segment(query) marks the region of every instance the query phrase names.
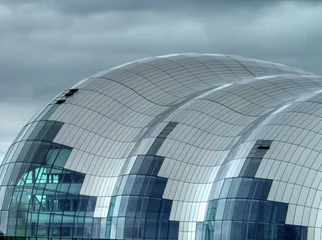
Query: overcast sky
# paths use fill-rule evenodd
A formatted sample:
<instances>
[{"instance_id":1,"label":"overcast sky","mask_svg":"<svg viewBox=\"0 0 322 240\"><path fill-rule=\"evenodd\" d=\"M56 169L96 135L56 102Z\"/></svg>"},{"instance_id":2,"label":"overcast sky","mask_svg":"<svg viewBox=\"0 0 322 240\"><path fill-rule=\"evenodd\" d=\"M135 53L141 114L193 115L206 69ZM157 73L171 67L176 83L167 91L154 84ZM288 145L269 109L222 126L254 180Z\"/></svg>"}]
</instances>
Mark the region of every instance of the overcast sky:
<instances>
[{"instance_id":1,"label":"overcast sky","mask_svg":"<svg viewBox=\"0 0 322 240\"><path fill-rule=\"evenodd\" d=\"M280 62L296 66L315 73L322 73L322 6L319 2L299 1L229 1L225 3L218 1L169 1L137 0L133 1L109 0L94 1L66 0L0 1L0 162L9 146L22 127L38 109L42 107L61 91L73 85L84 78L97 72L126 62L145 57L172 53L193 52L225 53Z\"/></svg>"}]
</instances>

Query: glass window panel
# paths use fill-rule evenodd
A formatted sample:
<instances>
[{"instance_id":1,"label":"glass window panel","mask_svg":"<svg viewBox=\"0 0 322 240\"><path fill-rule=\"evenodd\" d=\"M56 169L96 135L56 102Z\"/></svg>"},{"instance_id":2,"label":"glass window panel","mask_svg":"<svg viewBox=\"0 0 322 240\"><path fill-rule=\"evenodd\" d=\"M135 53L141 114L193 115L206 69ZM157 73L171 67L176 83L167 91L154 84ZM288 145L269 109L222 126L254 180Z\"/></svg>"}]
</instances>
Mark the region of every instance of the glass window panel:
<instances>
[{"instance_id":1,"label":"glass window panel","mask_svg":"<svg viewBox=\"0 0 322 240\"><path fill-rule=\"evenodd\" d=\"M249 198L256 199L264 199L262 198L263 194L263 191L265 183L265 180L263 179L254 179L253 182L252 186L250 191Z\"/></svg>"},{"instance_id":2,"label":"glass window panel","mask_svg":"<svg viewBox=\"0 0 322 240\"><path fill-rule=\"evenodd\" d=\"M170 221L159 221L159 223L157 235L157 239L161 239L164 240L168 239L169 222Z\"/></svg>"},{"instance_id":3,"label":"glass window panel","mask_svg":"<svg viewBox=\"0 0 322 240\"><path fill-rule=\"evenodd\" d=\"M159 212L160 212L161 200L159 199L151 198L149 202L147 218L158 218Z\"/></svg>"},{"instance_id":4,"label":"glass window panel","mask_svg":"<svg viewBox=\"0 0 322 240\"><path fill-rule=\"evenodd\" d=\"M118 216L120 204L121 204L122 196L117 196L116 199L114 207L113 216Z\"/></svg>"},{"instance_id":5,"label":"glass window panel","mask_svg":"<svg viewBox=\"0 0 322 240\"><path fill-rule=\"evenodd\" d=\"M138 172L143 162L144 156L145 155L138 155L135 160L135 161L131 170L131 174L136 173Z\"/></svg>"},{"instance_id":6,"label":"glass window panel","mask_svg":"<svg viewBox=\"0 0 322 240\"><path fill-rule=\"evenodd\" d=\"M129 175L125 186L123 194L130 194L132 189L132 187L136 178L136 175Z\"/></svg>"},{"instance_id":7,"label":"glass window panel","mask_svg":"<svg viewBox=\"0 0 322 240\"><path fill-rule=\"evenodd\" d=\"M238 240L242 239L243 223L244 222L235 222L235 221L231 223L231 231L230 240Z\"/></svg>"},{"instance_id":8,"label":"glass window panel","mask_svg":"<svg viewBox=\"0 0 322 240\"><path fill-rule=\"evenodd\" d=\"M162 201L160 213L159 218L162 219L168 219L170 218L170 214L172 205L172 201L167 199L162 199Z\"/></svg>"},{"instance_id":9,"label":"glass window panel","mask_svg":"<svg viewBox=\"0 0 322 240\"><path fill-rule=\"evenodd\" d=\"M152 175L155 175L155 177L158 173L164 160L164 157L155 156L154 159L154 161L152 163L148 172Z\"/></svg>"},{"instance_id":10,"label":"glass window panel","mask_svg":"<svg viewBox=\"0 0 322 240\"><path fill-rule=\"evenodd\" d=\"M285 223L285 222L288 206L289 205L285 203L281 203L275 202L273 206L272 215L272 222L281 223Z\"/></svg>"},{"instance_id":11,"label":"glass window panel","mask_svg":"<svg viewBox=\"0 0 322 240\"><path fill-rule=\"evenodd\" d=\"M118 218L117 226L117 230L116 237L118 239L123 239L125 224L125 218Z\"/></svg>"},{"instance_id":12,"label":"glass window panel","mask_svg":"<svg viewBox=\"0 0 322 240\"><path fill-rule=\"evenodd\" d=\"M44 121L45 124L44 124L35 138L39 140L43 140L47 134L47 132L51 129L54 124L54 122L52 121ZM37 129L36 127L35 131ZM34 133L33 134L34 136Z\"/></svg>"},{"instance_id":13,"label":"glass window panel","mask_svg":"<svg viewBox=\"0 0 322 240\"><path fill-rule=\"evenodd\" d=\"M144 183L142 187L141 193L142 195L151 196L151 194L154 184L156 177L146 176Z\"/></svg>"},{"instance_id":14,"label":"glass window panel","mask_svg":"<svg viewBox=\"0 0 322 240\"><path fill-rule=\"evenodd\" d=\"M122 180L120 186L118 190L118 194L120 195L123 194L127 181L128 177L128 175L126 175L122 177Z\"/></svg>"},{"instance_id":15,"label":"glass window panel","mask_svg":"<svg viewBox=\"0 0 322 240\"><path fill-rule=\"evenodd\" d=\"M47 153L46 158L46 160L47 164L51 165L54 164L55 161L59 153L60 149L61 148L55 148L55 144L52 144L50 148Z\"/></svg>"},{"instance_id":16,"label":"glass window panel","mask_svg":"<svg viewBox=\"0 0 322 240\"><path fill-rule=\"evenodd\" d=\"M241 199L237 199L235 204L233 216L233 220L243 220L245 217L245 209L247 200Z\"/></svg>"},{"instance_id":17,"label":"glass window panel","mask_svg":"<svg viewBox=\"0 0 322 240\"><path fill-rule=\"evenodd\" d=\"M137 196L130 196L128 204L128 208L126 214L129 217L135 217L136 215L137 210L138 206L139 197Z\"/></svg>"},{"instance_id":18,"label":"glass window panel","mask_svg":"<svg viewBox=\"0 0 322 240\"><path fill-rule=\"evenodd\" d=\"M28 132L23 139L36 139L36 138L38 134L41 130L45 124L45 122L44 121L40 121L38 122L34 122L30 128Z\"/></svg>"},{"instance_id":19,"label":"glass window panel","mask_svg":"<svg viewBox=\"0 0 322 240\"><path fill-rule=\"evenodd\" d=\"M129 196L122 196L121 204L120 205L119 212L118 216L126 216L126 212L128 211L126 211L128 206Z\"/></svg>"},{"instance_id":20,"label":"glass window panel","mask_svg":"<svg viewBox=\"0 0 322 240\"><path fill-rule=\"evenodd\" d=\"M135 225L135 219L133 218L126 218L125 223L124 235L124 239L130 238L130 239L134 238L133 230Z\"/></svg>"},{"instance_id":21,"label":"glass window panel","mask_svg":"<svg viewBox=\"0 0 322 240\"><path fill-rule=\"evenodd\" d=\"M167 180L168 179L164 178L157 177L155 181L154 186L152 191L151 196L156 197L162 197L163 194L166 186Z\"/></svg>"},{"instance_id":22,"label":"glass window panel","mask_svg":"<svg viewBox=\"0 0 322 240\"><path fill-rule=\"evenodd\" d=\"M222 228L222 238L220 239L225 240L230 240L231 226L231 222L229 221L223 221Z\"/></svg>"},{"instance_id":23,"label":"glass window panel","mask_svg":"<svg viewBox=\"0 0 322 240\"><path fill-rule=\"evenodd\" d=\"M11 165L14 165L14 167L10 177L9 185L16 185L18 182L20 177L19 173L21 168L23 164L19 162L16 163ZM6 174L10 175L7 173L6 173Z\"/></svg>"},{"instance_id":24,"label":"glass window panel","mask_svg":"<svg viewBox=\"0 0 322 240\"><path fill-rule=\"evenodd\" d=\"M233 199L227 199L226 202L223 218L224 220L228 220L232 219L233 215L234 208L235 202L237 200Z\"/></svg>"},{"instance_id":25,"label":"glass window panel","mask_svg":"<svg viewBox=\"0 0 322 240\"><path fill-rule=\"evenodd\" d=\"M252 158L249 163L249 165L248 165L246 170L244 176L249 177L254 177L257 171L262 159L258 158Z\"/></svg>"},{"instance_id":26,"label":"glass window panel","mask_svg":"<svg viewBox=\"0 0 322 240\"><path fill-rule=\"evenodd\" d=\"M25 142L19 142L21 143L17 143L12 146L12 152L9 154L7 160L6 158L6 163L11 162L12 162L16 161L21 152L22 151L25 144Z\"/></svg>"},{"instance_id":27,"label":"glass window panel","mask_svg":"<svg viewBox=\"0 0 322 240\"><path fill-rule=\"evenodd\" d=\"M56 136L60 130L62 128L63 124L62 122L53 122L52 127L48 129L48 132L43 136L44 140L49 141L53 141Z\"/></svg>"},{"instance_id":28,"label":"glass window panel","mask_svg":"<svg viewBox=\"0 0 322 240\"><path fill-rule=\"evenodd\" d=\"M71 152L72 148L67 147L63 146L62 146L60 151L55 161L55 166L57 166L64 167L67 160Z\"/></svg>"},{"instance_id":29,"label":"glass window panel","mask_svg":"<svg viewBox=\"0 0 322 240\"><path fill-rule=\"evenodd\" d=\"M223 219L223 214L224 212L226 199L220 199L218 202L218 206L216 214L216 220L220 220Z\"/></svg>"},{"instance_id":30,"label":"glass window panel","mask_svg":"<svg viewBox=\"0 0 322 240\"><path fill-rule=\"evenodd\" d=\"M133 230L133 234L135 238L133 239L143 239L144 235L145 225L145 218L135 218L135 228Z\"/></svg>"},{"instance_id":31,"label":"glass window panel","mask_svg":"<svg viewBox=\"0 0 322 240\"><path fill-rule=\"evenodd\" d=\"M214 230L214 239L221 239L222 229L222 221L215 221Z\"/></svg>"},{"instance_id":32,"label":"glass window panel","mask_svg":"<svg viewBox=\"0 0 322 240\"><path fill-rule=\"evenodd\" d=\"M10 177L13 171L14 167L14 163L11 163L7 165L6 174L4 174L4 179L3 177L2 185L8 185Z\"/></svg>"},{"instance_id":33,"label":"glass window panel","mask_svg":"<svg viewBox=\"0 0 322 240\"><path fill-rule=\"evenodd\" d=\"M145 224L146 224L145 227L145 239L156 239L157 225L157 220L153 219L148 219L150 220L147 220Z\"/></svg>"},{"instance_id":34,"label":"glass window panel","mask_svg":"<svg viewBox=\"0 0 322 240\"><path fill-rule=\"evenodd\" d=\"M138 203L138 217L146 217L149 201L149 198L145 197L140 197Z\"/></svg>"},{"instance_id":35,"label":"glass window panel","mask_svg":"<svg viewBox=\"0 0 322 240\"><path fill-rule=\"evenodd\" d=\"M270 224L266 223L257 223L256 235L256 239L258 239L269 240L270 238Z\"/></svg>"},{"instance_id":36,"label":"glass window panel","mask_svg":"<svg viewBox=\"0 0 322 240\"><path fill-rule=\"evenodd\" d=\"M220 195L220 198L225 198L229 195L228 194L232 180L232 178L228 178L230 179L225 179L224 182Z\"/></svg>"},{"instance_id":37,"label":"glass window panel","mask_svg":"<svg viewBox=\"0 0 322 240\"><path fill-rule=\"evenodd\" d=\"M260 222L266 222L266 223L271 221L271 218L273 206L273 202L267 201L260 201L258 212L258 215L257 220Z\"/></svg>"},{"instance_id":38,"label":"glass window panel","mask_svg":"<svg viewBox=\"0 0 322 240\"><path fill-rule=\"evenodd\" d=\"M46 161L46 155L50 147L51 143L47 142L41 142L39 145L39 146L36 153L35 154L32 160L33 162L40 163L44 163L45 165Z\"/></svg>"},{"instance_id":39,"label":"glass window panel","mask_svg":"<svg viewBox=\"0 0 322 240\"><path fill-rule=\"evenodd\" d=\"M261 199L266 200L267 200L272 184L272 180L270 180L266 179L262 190L262 194Z\"/></svg>"},{"instance_id":40,"label":"glass window panel","mask_svg":"<svg viewBox=\"0 0 322 240\"><path fill-rule=\"evenodd\" d=\"M131 190L131 194L134 195L139 195L141 191L145 178L145 176L139 175L137 175L135 179L134 184Z\"/></svg>"},{"instance_id":41,"label":"glass window panel","mask_svg":"<svg viewBox=\"0 0 322 240\"><path fill-rule=\"evenodd\" d=\"M168 235L169 239L176 239L178 238L179 228L179 222L171 221L169 221L169 233Z\"/></svg>"},{"instance_id":42,"label":"glass window panel","mask_svg":"<svg viewBox=\"0 0 322 240\"><path fill-rule=\"evenodd\" d=\"M26 138L23 139L29 138L27 139L37 139L37 136L41 130L44 126L46 122L45 121L42 121L38 122L34 122L31 128L30 128L32 131L29 135L28 137L26 133ZM35 124L37 125L34 125Z\"/></svg>"},{"instance_id":43,"label":"glass window panel","mask_svg":"<svg viewBox=\"0 0 322 240\"><path fill-rule=\"evenodd\" d=\"M245 213L245 219L249 221L256 221L257 215L258 214L259 202L258 200L248 200L247 203Z\"/></svg>"},{"instance_id":44,"label":"glass window panel","mask_svg":"<svg viewBox=\"0 0 322 240\"><path fill-rule=\"evenodd\" d=\"M246 158L246 160L239 175L240 176L242 177L246 175L245 174L246 172L251 159L252 158Z\"/></svg>"},{"instance_id":45,"label":"glass window panel","mask_svg":"<svg viewBox=\"0 0 322 240\"><path fill-rule=\"evenodd\" d=\"M241 183L237 197L238 198L247 198L250 192L250 191L252 184L253 180L250 178L243 178L241 182Z\"/></svg>"},{"instance_id":46,"label":"glass window panel","mask_svg":"<svg viewBox=\"0 0 322 240\"><path fill-rule=\"evenodd\" d=\"M32 141L27 141L23 143L25 144L24 145L16 161L20 161L20 162L24 161L27 162L25 161L31 162L32 159L26 158L26 156L32 145L33 145L32 149L35 150L37 149L36 145L38 145L37 142L35 146Z\"/></svg>"},{"instance_id":47,"label":"glass window panel","mask_svg":"<svg viewBox=\"0 0 322 240\"><path fill-rule=\"evenodd\" d=\"M144 158L143 162L142 163L138 172L140 174L150 174L150 172L148 172L149 169L152 164L153 160L154 157L149 155L146 155Z\"/></svg>"},{"instance_id":48,"label":"glass window panel","mask_svg":"<svg viewBox=\"0 0 322 240\"><path fill-rule=\"evenodd\" d=\"M238 192L240 187L241 179L242 178L233 178L232 181L228 195L228 198L236 198Z\"/></svg>"},{"instance_id":49,"label":"glass window panel","mask_svg":"<svg viewBox=\"0 0 322 240\"><path fill-rule=\"evenodd\" d=\"M241 238L246 239L253 239L255 240L256 238L255 232L256 230L256 223L248 222L244 222L243 231L243 237Z\"/></svg>"},{"instance_id":50,"label":"glass window panel","mask_svg":"<svg viewBox=\"0 0 322 240\"><path fill-rule=\"evenodd\" d=\"M45 112L44 110L43 114L42 112L43 117L41 117L41 119L45 120L49 119L49 118L55 111L58 107L60 105L56 104L52 104L54 105L49 105L47 110L47 107ZM39 119L40 119L40 118L36 118Z\"/></svg>"},{"instance_id":51,"label":"glass window panel","mask_svg":"<svg viewBox=\"0 0 322 240\"><path fill-rule=\"evenodd\" d=\"M164 142L164 138L156 138L149 150L148 153L149 154L153 155L157 154L157 153L159 149L163 143Z\"/></svg>"}]
</instances>

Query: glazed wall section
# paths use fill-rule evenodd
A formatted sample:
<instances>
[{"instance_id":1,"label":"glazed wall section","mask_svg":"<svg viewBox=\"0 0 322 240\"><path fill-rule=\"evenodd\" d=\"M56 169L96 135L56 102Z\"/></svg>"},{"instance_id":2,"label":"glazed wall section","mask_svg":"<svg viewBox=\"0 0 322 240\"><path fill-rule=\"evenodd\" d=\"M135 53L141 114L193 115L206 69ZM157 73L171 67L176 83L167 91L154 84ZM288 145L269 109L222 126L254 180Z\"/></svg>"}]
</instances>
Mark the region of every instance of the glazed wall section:
<instances>
[{"instance_id":1,"label":"glazed wall section","mask_svg":"<svg viewBox=\"0 0 322 240\"><path fill-rule=\"evenodd\" d=\"M99 73L78 84L60 95L25 127L9 150L5 161L1 166L1 196L7 196L2 199L1 226L9 237L23 235L30 237L124 239L239 239L319 239L318 201L321 188L317 183L321 177L318 166L310 166L304 159L316 162L320 155L317 146L299 144L296 140L292 142L289 137L307 136L319 143L319 129L314 130L320 119L320 99L314 97L322 86L322 79L301 70L283 65L232 56L204 54L188 54L153 58L135 62ZM308 192L314 201L311 205L298 198L281 198L281 191L300 189ZM286 179L287 172L279 172L278 165L284 170L310 172L310 182L302 182L302 176ZM311 222L306 221L303 212L304 207L314 214ZM290 156L291 151L300 153L300 160ZM256 151L260 145L270 145L269 149ZM316 125L305 124L304 118L312 119ZM310 156L311 152L317 153L315 157Z\"/></svg>"}]
</instances>

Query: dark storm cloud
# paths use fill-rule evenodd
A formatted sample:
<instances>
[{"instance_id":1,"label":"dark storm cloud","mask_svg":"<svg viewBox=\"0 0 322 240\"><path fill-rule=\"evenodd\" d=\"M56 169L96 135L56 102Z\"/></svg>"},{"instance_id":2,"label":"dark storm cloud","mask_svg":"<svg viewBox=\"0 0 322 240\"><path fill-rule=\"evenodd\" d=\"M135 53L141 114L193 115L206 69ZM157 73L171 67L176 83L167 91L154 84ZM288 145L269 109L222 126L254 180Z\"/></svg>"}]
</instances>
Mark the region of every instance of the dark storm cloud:
<instances>
[{"instance_id":1,"label":"dark storm cloud","mask_svg":"<svg viewBox=\"0 0 322 240\"><path fill-rule=\"evenodd\" d=\"M311 72L321 73L322 49L320 45L322 41L322 30L321 26L322 6L319 2L295 1L297 2L263 1L121 1L81 1L77 0L63 1L50 0L18 1L10 1L0 2L0 108L1 116L0 125L9 126L0 130L0 142L10 142L21 127L36 110L54 97L57 93L96 72L125 62L149 56L183 52L207 52L235 54L280 62L301 67Z\"/></svg>"}]
</instances>

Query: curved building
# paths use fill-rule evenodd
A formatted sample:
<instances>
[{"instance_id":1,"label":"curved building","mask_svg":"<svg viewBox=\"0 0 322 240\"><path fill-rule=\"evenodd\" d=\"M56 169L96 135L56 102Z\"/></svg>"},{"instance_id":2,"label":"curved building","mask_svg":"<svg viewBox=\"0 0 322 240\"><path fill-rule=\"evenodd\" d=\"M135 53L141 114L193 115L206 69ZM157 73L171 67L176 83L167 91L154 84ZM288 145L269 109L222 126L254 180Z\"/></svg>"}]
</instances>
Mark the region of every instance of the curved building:
<instances>
[{"instance_id":1,"label":"curved building","mask_svg":"<svg viewBox=\"0 0 322 240\"><path fill-rule=\"evenodd\" d=\"M7 236L23 236L35 238L120 239L201 240L205 239L224 240L273 240L322 239L322 77L287 65L229 55L193 54L175 54L144 59L122 65L99 73L84 80L59 95L35 116L21 131L10 148L0 167L0 230Z\"/></svg>"}]
</instances>

